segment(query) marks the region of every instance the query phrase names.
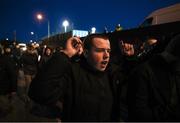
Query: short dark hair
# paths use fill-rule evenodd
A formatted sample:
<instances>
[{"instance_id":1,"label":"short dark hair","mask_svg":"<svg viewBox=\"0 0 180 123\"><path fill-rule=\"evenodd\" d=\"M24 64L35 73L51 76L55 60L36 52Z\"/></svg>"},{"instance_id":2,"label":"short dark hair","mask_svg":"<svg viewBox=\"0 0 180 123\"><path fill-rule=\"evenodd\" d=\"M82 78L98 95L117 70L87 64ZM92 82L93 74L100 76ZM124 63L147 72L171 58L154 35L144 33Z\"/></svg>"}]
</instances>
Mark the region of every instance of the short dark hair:
<instances>
[{"instance_id":1,"label":"short dark hair","mask_svg":"<svg viewBox=\"0 0 180 123\"><path fill-rule=\"evenodd\" d=\"M106 39L106 40L110 38L106 35L104 34L91 34L89 35L84 39L83 44L83 48L88 50L91 49L92 45L93 45L92 42L94 38L99 38Z\"/></svg>"}]
</instances>

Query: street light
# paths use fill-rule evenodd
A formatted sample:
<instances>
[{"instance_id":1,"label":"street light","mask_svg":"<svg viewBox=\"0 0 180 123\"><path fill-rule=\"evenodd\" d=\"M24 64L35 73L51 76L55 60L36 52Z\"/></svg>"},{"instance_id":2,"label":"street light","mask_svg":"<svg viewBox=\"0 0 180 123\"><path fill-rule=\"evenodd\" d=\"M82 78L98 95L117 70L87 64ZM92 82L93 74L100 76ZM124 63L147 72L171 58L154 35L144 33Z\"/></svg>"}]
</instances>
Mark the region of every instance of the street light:
<instances>
[{"instance_id":1,"label":"street light","mask_svg":"<svg viewBox=\"0 0 180 123\"><path fill-rule=\"evenodd\" d=\"M44 18L42 14L40 13L39 12L36 16L36 18L40 21ZM47 18L48 24L48 39L50 36L50 23L48 19Z\"/></svg>"},{"instance_id":2,"label":"street light","mask_svg":"<svg viewBox=\"0 0 180 123\"><path fill-rule=\"evenodd\" d=\"M33 37L36 42L38 39L37 33L36 35L32 30L30 33L32 37L32 39Z\"/></svg>"},{"instance_id":3,"label":"street light","mask_svg":"<svg viewBox=\"0 0 180 123\"><path fill-rule=\"evenodd\" d=\"M92 27L91 30L91 34L92 34L96 32L96 28L94 27Z\"/></svg>"},{"instance_id":4,"label":"street light","mask_svg":"<svg viewBox=\"0 0 180 123\"><path fill-rule=\"evenodd\" d=\"M37 18L38 20L42 20L43 18L42 14L37 14Z\"/></svg>"},{"instance_id":5,"label":"street light","mask_svg":"<svg viewBox=\"0 0 180 123\"><path fill-rule=\"evenodd\" d=\"M66 34L67 26L69 26L69 22L66 20L64 20L62 24L64 27L65 32Z\"/></svg>"},{"instance_id":6,"label":"street light","mask_svg":"<svg viewBox=\"0 0 180 123\"><path fill-rule=\"evenodd\" d=\"M34 36L34 32L30 32L32 36L33 34Z\"/></svg>"}]
</instances>

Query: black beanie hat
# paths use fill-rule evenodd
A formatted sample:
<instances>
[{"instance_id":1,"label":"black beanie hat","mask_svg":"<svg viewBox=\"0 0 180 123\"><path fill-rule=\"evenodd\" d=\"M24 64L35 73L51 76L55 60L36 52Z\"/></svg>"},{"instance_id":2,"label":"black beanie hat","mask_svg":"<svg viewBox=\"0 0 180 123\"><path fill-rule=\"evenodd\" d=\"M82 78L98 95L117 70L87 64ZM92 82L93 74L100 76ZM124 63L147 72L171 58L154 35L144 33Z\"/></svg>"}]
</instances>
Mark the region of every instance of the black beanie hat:
<instances>
[{"instance_id":1,"label":"black beanie hat","mask_svg":"<svg viewBox=\"0 0 180 123\"><path fill-rule=\"evenodd\" d=\"M178 57L179 59L180 57L180 34L179 34L173 38L172 39L168 44L166 48L165 47L165 51L173 55L174 56Z\"/></svg>"}]
</instances>

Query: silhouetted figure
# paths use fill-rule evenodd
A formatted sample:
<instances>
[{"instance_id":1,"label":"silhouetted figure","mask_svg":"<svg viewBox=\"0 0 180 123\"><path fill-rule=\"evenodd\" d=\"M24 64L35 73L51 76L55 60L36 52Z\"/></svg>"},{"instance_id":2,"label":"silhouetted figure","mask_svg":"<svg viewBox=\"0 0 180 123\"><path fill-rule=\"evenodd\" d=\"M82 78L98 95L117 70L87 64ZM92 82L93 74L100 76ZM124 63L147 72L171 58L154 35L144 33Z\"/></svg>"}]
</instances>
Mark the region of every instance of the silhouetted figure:
<instances>
[{"instance_id":1,"label":"silhouetted figure","mask_svg":"<svg viewBox=\"0 0 180 123\"><path fill-rule=\"evenodd\" d=\"M17 87L17 79L16 68L15 63L12 57L10 57L11 53L11 49L9 47L5 47L5 54L2 54L2 50L1 48L0 57L0 121L10 121L13 119L9 119L8 116L8 115L12 113L14 109L12 104L13 100L16 95Z\"/></svg>"},{"instance_id":2,"label":"silhouetted figure","mask_svg":"<svg viewBox=\"0 0 180 123\"><path fill-rule=\"evenodd\" d=\"M128 99L129 117L129 121L180 121L180 106L179 102L180 88L180 48L180 35L178 35L170 41L170 42L165 49L165 51L161 53L156 55L145 63L139 66L133 71L129 77L129 81L128 94Z\"/></svg>"},{"instance_id":3,"label":"silhouetted figure","mask_svg":"<svg viewBox=\"0 0 180 123\"><path fill-rule=\"evenodd\" d=\"M42 55L38 65L39 68L43 67L46 62L50 59L53 53L53 52L52 48L48 47L46 47L46 48L43 55Z\"/></svg>"}]
</instances>

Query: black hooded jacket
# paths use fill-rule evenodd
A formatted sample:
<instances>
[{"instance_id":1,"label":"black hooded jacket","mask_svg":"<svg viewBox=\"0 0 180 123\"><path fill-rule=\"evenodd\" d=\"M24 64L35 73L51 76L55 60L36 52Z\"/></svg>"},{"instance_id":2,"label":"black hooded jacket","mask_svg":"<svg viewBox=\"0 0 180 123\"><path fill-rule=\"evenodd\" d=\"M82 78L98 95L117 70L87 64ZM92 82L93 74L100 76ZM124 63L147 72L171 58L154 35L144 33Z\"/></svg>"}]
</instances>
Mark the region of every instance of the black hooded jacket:
<instances>
[{"instance_id":1,"label":"black hooded jacket","mask_svg":"<svg viewBox=\"0 0 180 123\"><path fill-rule=\"evenodd\" d=\"M44 67L44 70L43 70L37 74L30 87L29 96L35 101L42 104L50 105L54 105L58 101L63 102L63 114L61 118L63 122L64 121L117 121L118 111L119 105L118 101L117 88L116 81L118 77L114 74L112 70L109 73L110 67L108 71L102 72L94 71L88 64L85 59L80 60L80 62L72 63L68 57L62 53L58 53L53 56L51 60L46 63L48 67Z\"/></svg>"}]
</instances>

